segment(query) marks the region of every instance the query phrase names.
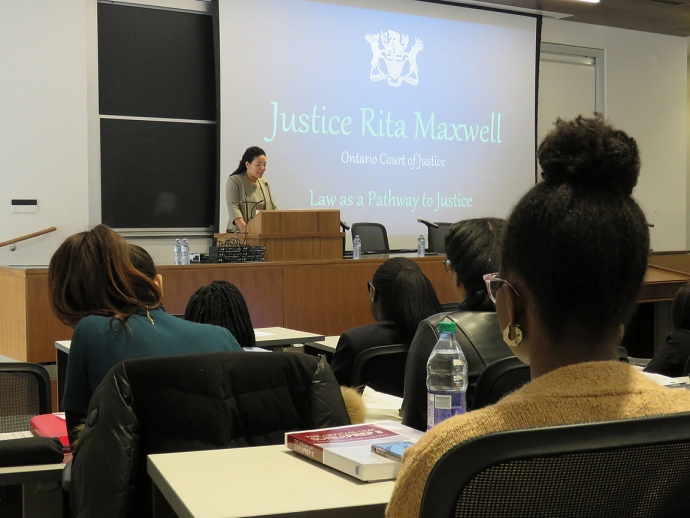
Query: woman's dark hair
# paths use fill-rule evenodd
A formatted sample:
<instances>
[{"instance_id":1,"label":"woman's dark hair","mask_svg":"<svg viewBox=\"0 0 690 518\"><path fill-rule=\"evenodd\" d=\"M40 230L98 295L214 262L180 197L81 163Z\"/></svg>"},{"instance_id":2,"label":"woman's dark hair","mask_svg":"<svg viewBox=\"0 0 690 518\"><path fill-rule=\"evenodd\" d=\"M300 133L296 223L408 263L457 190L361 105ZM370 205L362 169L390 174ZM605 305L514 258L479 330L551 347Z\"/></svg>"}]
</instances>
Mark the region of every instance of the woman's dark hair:
<instances>
[{"instance_id":1,"label":"woman's dark hair","mask_svg":"<svg viewBox=\"0 0 690 518\"><path fill-rule=\"evenodd\" d=\"M265 156L266 154L262 148L255 146L253 146L246 149L239 163L238 167L230 176L241 174L245 174L247 170L246 164L247 162L252 163L254 159L260 156Z\"/></svg>"},{"instance_id":2,"label":"woman's dark hair","mask_svg":"<svg viewBox=\"0 0 690 518\"><path fill-rule=\"evenodd\" d=\"M249 313L244 297L237 287L226 281L214 281L210 284L200 288L192 295L187 305L184 316L185 320L201 323L205 323L227 328L242 347L254 347L256 343L254 331Z\"/></svg>"},{"instance_id":3,"label":"woman's dark hair","mask_svg":"<svg viewBox=\"0 0 690 518\"><path fill-rule=\"evenodd\" d=\"M487 294L483 275L498 271L500 255L500 245L505 228L505 220L497 218L478 218L457 222L451 226L445 238L445 251L451 267L457 275L458 280L463 286L467 294L467 300L462 308L474 311L495 311L495 306Z\"/></svg>"},{"instance_id":4,"label":"woman's dark hair","mask_svg":"<svg viewBox=\"0 0 690 518\"><path fill-rule=\"evenodd\" d=\"M681 329L690 330L690 283L686 283L677 291L672 305L673 315L673 321L674 329Z\"/></svg>"},{"instance_id":5,"label":"woman's dark hair","mask_svg":"<svg viewBox=\"0 0 690 518\"><path fill-rule=\"evenodd\" d=\"M602 338L611 328L626 322L631 316L646 271L649 246L649 234L645 216L631 196L639 174L640 162L637 144L633 138L607 124L599 114L592 118L579 117L572 121L557 120L555 129L547 135L537 151L542 170L543 182L532 188L517 204L508 220L501 255L501 274L513 273L522 278L534 296L538 313L552 340L561 340L569 329L580 329L594 340Z\"/></svg>"},{"instance_id":6,"label":"woman's dark hair","mask_svg":"<svg viewBox=\"0 0 690 518\"><path fill-rule=\"evenodd\" d=\"M403 334L405 343L409 344L414 336L420 321L443 310L434 288L417 264L408 259L399 257L390 259L379 266L373 276L372 283L376 290L376 294L383 319L393 321Z\"/></svg>"},{"instance_id":7,"label":"woman's dark hair","mask_svg":"<svg viewBox=\"0 0 690 518\"><path fill-rule=\"evenodd\" d=\"M124 239L105 225L101 224L89 231L76 234L67 238L52 256L49 267L48 279L51 290L51 304L54 314L66 325L74 326L83 318L91 314L109 316L124 323L133 314L144 309L153 309L160 306L161 298L160 290L150 277L136 269L130 259L130 249Z\"/></svg>"},{"instance_id":8,"label":"woman's dark hair","mask_svg":"<svg viewBox=\"0 0 690 518\"><path fill-rule=\"evenodd\" d=\"M157 273L154 261L153 260L148 252L140 246L132 244L128 244L129 258L133 266L139 271L151 279L155 279Z\"/></svg>"}]
</instances>

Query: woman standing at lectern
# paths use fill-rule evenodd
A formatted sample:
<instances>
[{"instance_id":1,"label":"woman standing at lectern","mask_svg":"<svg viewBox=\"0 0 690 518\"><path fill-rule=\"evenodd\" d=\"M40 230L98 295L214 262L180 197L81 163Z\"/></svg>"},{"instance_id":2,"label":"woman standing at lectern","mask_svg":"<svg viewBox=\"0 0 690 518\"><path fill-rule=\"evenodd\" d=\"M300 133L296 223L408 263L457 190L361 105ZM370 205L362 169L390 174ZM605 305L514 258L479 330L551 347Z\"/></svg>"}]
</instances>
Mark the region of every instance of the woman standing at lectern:
<instances>
[{"instance_id":1,"label":"woman standing at lectern","mask_svg":"<svg viewBox=\"0 0 690 518\"><path fill-rule=\"evenodd\" d=\"M238 167L229 177L226 186L226 199L229 213L228 232L245 232L246 223L255 216L257 210L277 210L278 208L272 196L269 184L263 178L266 167L266 155L263 149L253 146L245 150Z\"/></svg>"}]
</instances>

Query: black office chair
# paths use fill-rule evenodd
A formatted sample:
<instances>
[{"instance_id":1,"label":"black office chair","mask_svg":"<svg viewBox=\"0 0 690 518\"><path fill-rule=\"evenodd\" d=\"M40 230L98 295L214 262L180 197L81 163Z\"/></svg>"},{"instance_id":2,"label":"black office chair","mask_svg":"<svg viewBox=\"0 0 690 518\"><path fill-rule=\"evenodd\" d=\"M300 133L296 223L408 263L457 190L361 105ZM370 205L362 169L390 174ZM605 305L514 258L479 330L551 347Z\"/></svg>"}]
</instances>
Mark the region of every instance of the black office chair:
<instances>
[{"instance_id":1,"label":"black office chair","mask_svg":"<svg viewBox=\"0 0 690 518\"><path fill-rule=\"evenodd\" d=\"M509 357L497 361L486 367L480 375L477 381L471 410L475 410L496 403L503 397L515 391L520 388L531 380L530 371L529 366L519 360L515 357Z\"/></svg>"},{"instance_id":2,"label":"black office chair","mask_svg":"<svg viewBox=\"0 0 690 518\"><path fill-rule=\"evenodd\" d=\"M384 253L390 250L387 234L385 226L379 223L364 222L352 224L351 229L352 238L358 235L361 241L361 249L362 253L372 253L377 252Z\"/></svg>"},{"instance_id":3,"label":"black office chair","mask_svg":"<svg viewBox=\"0 0 690 518\"><path fill-rule=\"evenodd\" d=\"M460 518L550 516L605 517L671 517L690 516L690 412L654 417L512 431L485 435L463 443L451 449L436 463L426 482L419 518Z\"/></svg>"},{"instance_id":4,"label":"black office chair","mask_svg":"<svg viewBox=\"0 0 690 518\"><path fill-rule=\"evenodd\" d=\"M0 363L0 432L13 432L30 430L30 419L36 415L51 413L51 396L50 381L48 373L44 367L33 363L13 362L11 363Z\"/></svg>"},{"instance_id":5,"label":"black office chair","mask_svg":"<svg viewBox=\"0 0 690 518\"><path fill-rule=\"evenodd\" d=\"M438 226L438 228L428 227L428 234L427 247L430 252L445 253L445 237L452 223L444 222L435 222Z\"/></svg>"},{"instance_id":6,"label":"black office chair","mask_svg":"<svg viewBox=\"0 0 690 518\"><path fill-rule=\"evenodd\" d=\"M80 435L72 463L71 484L72 518L136 516L151 516L151 482L146 470L146 457L150 454L283 444L285 432L348 425L350 421L340 389L330 367L321 359L305 354L227 352L180 356L135 359L121 362L110 371L93 394L84 428Z\"/></svg>"},{"instance_id":7,"label":"black office chair","mask_svg":"<svg viewBox=\"0 0 690 518\"><path fill-rule=\"evenodd\" d=\"M351 386L356 387L366 385L380 392L402 397L404 390L404 376L408 350L408 346L398 344L370 348L358 354L354 362L352 371Z\"/></svg>"}]
</instances>

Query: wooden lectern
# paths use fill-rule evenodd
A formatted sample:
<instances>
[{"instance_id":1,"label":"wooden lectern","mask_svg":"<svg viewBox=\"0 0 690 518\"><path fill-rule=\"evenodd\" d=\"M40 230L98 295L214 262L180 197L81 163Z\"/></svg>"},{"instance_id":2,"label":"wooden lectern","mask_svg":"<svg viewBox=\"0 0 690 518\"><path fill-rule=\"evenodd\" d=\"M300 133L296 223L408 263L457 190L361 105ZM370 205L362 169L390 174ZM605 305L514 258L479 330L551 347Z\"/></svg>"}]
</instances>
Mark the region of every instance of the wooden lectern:
<instances>
[{"instance_id":1,"label":"wooden lectern","mask_svg":"<svg viewBox=\"0 0 690 518\"><path fill-rule=\"evenodd\" d=\"M247 225L246 244L266 246L264 261L342 260L344 232L340 232L340 211L336 209L330 210L290 210L260 211Z\"/></svg>"}]
</instances>

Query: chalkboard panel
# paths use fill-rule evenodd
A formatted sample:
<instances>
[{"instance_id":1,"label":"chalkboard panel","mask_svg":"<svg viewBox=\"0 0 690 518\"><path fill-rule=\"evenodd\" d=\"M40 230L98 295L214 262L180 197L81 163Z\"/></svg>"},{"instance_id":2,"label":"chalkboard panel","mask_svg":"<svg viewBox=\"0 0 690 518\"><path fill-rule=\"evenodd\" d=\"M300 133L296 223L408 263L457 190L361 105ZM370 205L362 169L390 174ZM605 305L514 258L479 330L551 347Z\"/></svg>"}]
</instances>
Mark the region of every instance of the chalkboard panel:
<instances>
[{"instance_id":1,"label":"chalkboard panel","mask_svg":"<svg viewBox=\"0 0 690 518\"><path fill-rule=\"evenodd\" d=\"M216 120L214 47L212 19L211 15L99 3L98 10L99 96L100 114L137 116L141 117Z\"/></svg>"},{"instance_id":2,"label":"chalkboard panel","mask_svg":"<svg viewBox=\"0 0 690 518\"><path fill-rule=\"evenodd\" d=\"M216 124L175 123L135 120L101 119L101 128L102 222L114 228L209 228L213 226L217 196L216 165Z\"/></svg>"}]
</instances>

